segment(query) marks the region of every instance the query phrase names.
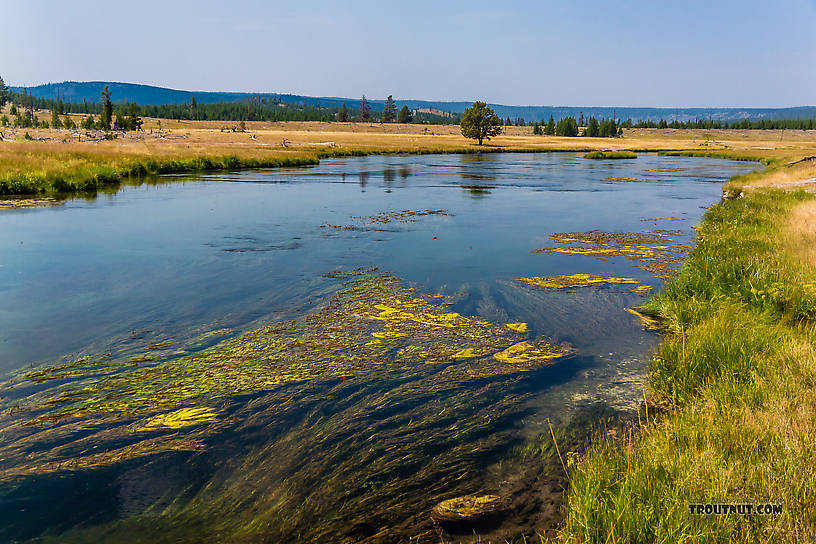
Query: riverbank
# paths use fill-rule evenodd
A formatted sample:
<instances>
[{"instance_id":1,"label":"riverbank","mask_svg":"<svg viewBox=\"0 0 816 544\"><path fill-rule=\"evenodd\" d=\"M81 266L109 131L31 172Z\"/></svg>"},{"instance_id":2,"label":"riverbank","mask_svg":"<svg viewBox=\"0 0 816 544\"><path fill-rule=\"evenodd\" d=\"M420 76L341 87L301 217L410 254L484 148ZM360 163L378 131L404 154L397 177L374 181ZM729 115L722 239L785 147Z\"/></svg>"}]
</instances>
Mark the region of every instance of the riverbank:
<instances>
[{"instance_id":1,"label":"riverbank","mask_svg":"<svg viewBox=\"0 0 816 544\"><path fill-rule=\"evenodd\" d=\"M649 369L649 406L632 428L597 435L589 454L570 474L563 542L693 542L714 541L767 542L813 541L816 537L816 477L811 468L816 464L814 416L816 372L816 282L816 201L796 180L807 179L814 168L811 161L784 168L780 167L732 179L724 188L734 197L711 208L700 225L698 244L674 281L648 303L644 312L660 320L667 334ZM691 504L781 504L782 515L692 515Z\"/></svg>"},{"instance_id":2,"label":"riverbank","mask_svg":"<svg viewBox=\"0 0 816 544\"><path fill-rule=\"evenodd\" d=\"M146 119L145 132L117 134L114 140L105 140L102 134L46 129L5 129L0 144L0 195L33 195L48 196L100 190L128 179L160 174L267 167L291 167L317 164L321 158L385 154L432 154L501 152L610 151L658 152L736 158L782 164L816 153L816 131L788 131L781 142L778 131L698 130L627 130L622 138L571 138L533 135L531 127L508 127L505 133L482 147L462 137L457 126L341 123L247 123L247 132L234 132L222 122L189 122Z\"/></svg>"}]
</instances>

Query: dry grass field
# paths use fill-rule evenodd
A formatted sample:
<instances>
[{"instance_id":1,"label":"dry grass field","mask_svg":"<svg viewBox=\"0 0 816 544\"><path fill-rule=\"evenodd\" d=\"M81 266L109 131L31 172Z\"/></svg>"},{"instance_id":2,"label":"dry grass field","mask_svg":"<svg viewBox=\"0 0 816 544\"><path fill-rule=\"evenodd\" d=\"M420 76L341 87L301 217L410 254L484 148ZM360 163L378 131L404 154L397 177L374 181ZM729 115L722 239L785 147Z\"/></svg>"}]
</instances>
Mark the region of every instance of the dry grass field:
<instances>
[{"instance_id":1,"label":"dry grass field","mask_svg":"<svg viewBox=\"0 0 816 544\"><path fill-rule=\"evenodd\" d=\"M128 176L206 168L290 165L313 163L323 157L386 153L502 152L623 150L673 152L763 161L779 166L816 154L816 131L628 129L621 138L574 138L532 135L532 127L506 127L505 133L482 146L461 136L457 125L424 125L308 122L247 122L245 132L238 131L237 123L216 121L177 121L146 118L143 132L117 133L115 140L105 140L99 131L0 128L0 194L48 193L81 190L92 190ZM753 184L790 184L814 177L816 168L812 161L789 168L775 170L772 176L758 176L743 181L742 189ZM38 111L37 118L50 119L49 111ZM81 121L82 115L71 115L77 123ZM204 158L211 162L192 162Z\"/></svg>"}]
</instances>

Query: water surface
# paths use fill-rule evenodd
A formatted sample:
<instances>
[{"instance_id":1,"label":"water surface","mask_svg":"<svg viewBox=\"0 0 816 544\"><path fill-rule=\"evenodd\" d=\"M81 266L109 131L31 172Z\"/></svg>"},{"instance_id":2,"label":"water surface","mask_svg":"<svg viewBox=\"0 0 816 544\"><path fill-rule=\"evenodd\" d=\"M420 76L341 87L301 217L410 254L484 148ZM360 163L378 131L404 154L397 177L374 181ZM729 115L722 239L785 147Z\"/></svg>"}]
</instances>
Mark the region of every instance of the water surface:
<instances>
[{"instance_id":1,"label":"water surface","mask_svg":"<svg viewBox=\"0 0 816 544\"><path fill-rule=\"evenodd\" d=\"M620 275L659 289L662 281L629 260L531 252L553 244L553 232L677 230L672 243L690 243L704 209L719 199L722 181L756 166L722 160L642 156L633 161L589 161L573 153L370 157L322 161L320 166L161 178L94 198L69 200L55 207L0 212L0 373L6 381L0 399L9 416L0 421L6 447L0 463L0 540L24 540L43 536L65 541L113 537L145 540L392 541L411 533L438 542L426 514L441 499L472 492L519 493L512 476L533 464L518 453L548 430L548 420L561 427L582 410L599 406L627 412L641 400L647 359L658 338L624 310L644 301L624 285L552 291L520 284L515 277L584 273ZM23 374L78 359L135 361L134 355L156 354L152 361L132 362L122 372L201 352L269 324L312 315L352 280L384 274L398 278L401 287L447 296L448 311L497 323L527 322L530 337L571 345L576 355L527 372L443 382L440 365L397 365L380 374L352 373L292 381L234 395L202 395L182 406L211 406L218 420L173 431L172 440L196 439L196 446L136 454L112 462L104 453L130 445L137 425L151 414L122 414L120 425L81 422L55 433L47 422L22 437L14 428L26 419L15 412L37 395L99 380L81 372L64 380L31 383ZM403 210L442 210L446 212L379 224L365 219ZM56 451L64 457L42 470L29 460ZM70 466L70 458L84 458L87 466Z\"/></svg>"}]
</instances>

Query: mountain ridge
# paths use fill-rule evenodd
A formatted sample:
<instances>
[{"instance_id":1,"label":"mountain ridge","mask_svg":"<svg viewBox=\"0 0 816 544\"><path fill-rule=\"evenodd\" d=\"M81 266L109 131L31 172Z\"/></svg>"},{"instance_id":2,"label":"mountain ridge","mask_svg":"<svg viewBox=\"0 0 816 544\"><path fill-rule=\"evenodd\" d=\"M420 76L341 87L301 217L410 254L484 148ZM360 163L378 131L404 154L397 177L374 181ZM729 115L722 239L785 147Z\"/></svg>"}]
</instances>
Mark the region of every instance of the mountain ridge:
<instances>
[{"instance_id":1,"label":"mountain ridge","mask_svg":"<svg viewBox=\"0 0 816 544\"><path fill-rule=\"evenodd\" d=\"M321 97L283 93L257 93L230 91L191 91L158 86L123 82L99 81L67 81L58 83L50 83L29 87L11 86L12 91L20 92L24 90L35 97L49 99L61 99L67 103L98 102L103 87L108 85L114 102L135 102L141 105L155 105L189 103L194 96L198 103L231 102L255 98L270 99L293 105L320 107L356 106L359 98ZM643 107L582 106L544 106L489 104L500 117L514 119L521 118L527 121L546 121L551 114L556 120L568 116L578 117L582 113L587 117L630 119L635 122L643 120L690 121L697 119L711 119L729 121L743 120L816 119L816 106L801 106L781 108L665 108ZM435 109L458 114L471 105L468 101L401 100L396 99L398 109L405 105L412 109ZM367 99L373 110L382 110L385 99Z\"/></svg>"}]
</instances>

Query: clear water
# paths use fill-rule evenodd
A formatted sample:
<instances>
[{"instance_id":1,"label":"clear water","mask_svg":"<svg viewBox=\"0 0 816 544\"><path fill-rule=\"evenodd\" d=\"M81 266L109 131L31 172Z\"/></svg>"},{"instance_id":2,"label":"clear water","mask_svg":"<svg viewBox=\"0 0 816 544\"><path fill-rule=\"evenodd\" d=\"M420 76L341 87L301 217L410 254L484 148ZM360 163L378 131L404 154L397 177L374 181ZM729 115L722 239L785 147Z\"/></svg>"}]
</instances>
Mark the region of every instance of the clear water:
<instances>
[{"instance_id":1,"label":"clear water","mask_svg":"<svg viewBox=\"0 0 816 544\"><path fill-rule=\"evenodd\" d=\"M499 322L527 322L531 333L575 346L577 355L536 371L463 382L445 389L424 388L428 370L414 368L376 379L314 379L218 400L220 409L231 416L208 431L199 450L162 452L89 467L7 474L34 452L67 444L63 435L4 449L0 472L0 540L120 538L149 541L322 541L396 540L398 535L423 533L429 507L443 498L473 492L502 492L513 451L547 429L547 420L563 426L582 408L600 405L630 411L642 397L646 361L658 338L624 310L644 300L621 285L560 291L526 287L512 278L585 272L630 277L658 288L662 282L620 256L605 260L573 255L530 253L535 248L554 245L550 233L593 230L638 232L655 228L683 230L674 240L689 243L705 208L718 200L724 180L757 167L728 161L643 155L634 161L591 161L573 153L371 157L329 160L310 168L247 171L160 179L89 199L72 199L54 207L0 212L0 376L16 380L3 384L0 399L6 412L25 396L54 385L47 383L16 387L21 370L165 342L181 342L205 331L228 327L233 335L285 318L303 316L333 295L346 280L325 276L332 271L374 267L424 291L453 296L451 311ZM419 216L415 222L383 224L376 229L339 230L324 224L350 225L352 216L372 216L390 211L444 209L451 215ZM18 436L8 429L20 420L0 417L0 440L9 445ZM638 182L603 181L611 177L636 178ZM683 221L649 221L670 216Z\"/></svg>"}]
</instances>

